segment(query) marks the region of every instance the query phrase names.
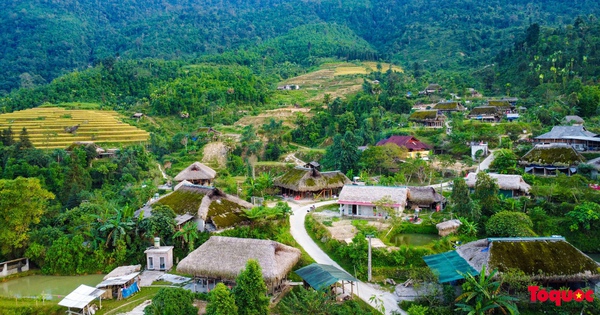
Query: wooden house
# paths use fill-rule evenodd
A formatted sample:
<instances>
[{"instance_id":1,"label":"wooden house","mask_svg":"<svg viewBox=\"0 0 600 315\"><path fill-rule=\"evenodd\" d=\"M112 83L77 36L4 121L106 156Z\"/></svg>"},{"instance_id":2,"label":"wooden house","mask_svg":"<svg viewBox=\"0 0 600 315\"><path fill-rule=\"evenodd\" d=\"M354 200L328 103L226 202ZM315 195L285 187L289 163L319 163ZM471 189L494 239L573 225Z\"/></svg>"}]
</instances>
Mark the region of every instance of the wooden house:
<instances>
[{"instance_id":1,"label":"wooden house","mask_svg":"<svg viewBox=\"0 0 600 315\"><path fill-rule=\"evenodd\" d=\"M216 236L211 236L211 238L179 262L176 269L178 273L188 274L201 281L201 286L209 289L219 282L235 285L235 279L245 267L248 260L252 259L257 260L262 270L263 277L268 288L268 292L272 293L281 289L287 279L287 275L300 259L301 253L299 249L270 240L240 238Z\"/></svg>"},{"instance_id":2,"label":"wooden house","mask_svg":"<svg viewBox=\"0 0 600 315\"><path fill-rule=\"evenodd\" d=\"M588 131L585 127L580 125L576 126L554 126L551 131L534 138L534 144L542 144L561 143L570 145L578 151L582 151L591 150L595 151L600 150L600 136Z\"/></svg>"},{"instance_id":3,"label":"wooden house","mask_svg":"<svg viewBox=\"0 0 600 315\"><path fill-rule=\"evenodd\" d=\"M556 175L558 171L569 176L577 172L577 166L585 161L584 157L571 146L567 144L554 143L552 144L539 144L535 146L520 159L519 164L525 167L525 172L530 174L546 176L551 176Z\"/></svg>"},{"instance_id":4,"label":"wooden house","mask_svg":"<svg viewBox=\"0 0 600 315\"><path fill-rule=\"evenodd\" d=\"M491 106L480 106L472 109L467 117L470 119L479 120L483 122L490 122L492 123L501 121L502 116L497 107Z\"/></svg>"},{"instance_id":5,"label":"wooden house","mask_svg":"<svg viewBox=\"0 0 600 315\"><path fill-rule=\"evenodd\" d=\"M323 197L330 197L338 195L343 186L352 183L342 172L338 171L322 172L318 171L318 165L311 162L307 167L296 167L288 171L284 174L278 177L273 180L273 186L281 188L281 194L299 197L299 198L310 197L318 198Z\"/></svg>"},{"instance_id":6,"label":"wooden house","mask_svg":"<svg viewBox=\"0 0 600 315\"><path fill-rule=\"evenodd\" d=\"M101 297L105 299L123 299L136 292L139 291L139 285L138 276L140 273L141 265L132 265L128 266L121 266L116 268L104 277L102 282L95 286L97 288L102 289L106 292Z\"/></svg>"},{"instance_id":7,"label":"wooden house","mask_svg":"<svg viewBox=\"0 0 600 315\"><path fill-rule=\"evenodd\" d=\"M187 181L191 183L206 186L211 186L213 181L216 176L216 171L209 167L199 162L195 162L179 173L175 176L174 180L177 182Z\"/></svg>"},{"instance_id":8,"label":"wooden house","mask_svg":"<svg viewBox=\"0 0 600 315\"><path fill-rule=\"evenodd\" d=\"M448 102L440 102L435 105L432 109L436 110L443 114L449 114L453 112L459 112L464 111L467 109L459 102L454 101L450 101Z\"/></svg>"},{"instance_id":9,"label":"wooden house","mask_svg":"<svg viewBox=\"0 0 600 315\"><path fill-rule=\"evenodd\" d=\"M438 110L420 110L412 113L409 118L409 121L413 122L423 127L428 128L443 128L446 120L446 116L442 115Z\"/></svg>"},{"instance_id":10,"label":"wooden house","mask_svg":"<svg viewBox=\"0 0 600 315\"><path fill-rule=\"evenodd\" d=\"M441 92L443 90L441 86L438 84L432 83L434 84L429 84L424 90L419 92L420 95L429 95Z\"/></svg>"},{"instance_id":11,"label":"wooden house","mask_svg":"<svg viewBox=\"0 0 600 315\"><path fill-rule=\"evenodd\" d=\"M341 215L348 215L366 217L386 217L391 215L383 211L377 209L376 203L384 198L388 198L392 200L393 204L387 205L394 209L396 215L400 215L404 210L407 205L408 189L404 187L374 186L352 185L345 185L342 189L338 200Z\"/></svg>"},{"instance_id":12,"label":"wooden house","mask_svg":"<svg viewBox=\"0 0 600 315\"><path fill-rule=\"evenodd\" d=\"M521 175L496 174L490 173L486 175L489 175L498 185L500 194L506 197L516 197L525 196L529 194L531 186L525 182ZM466 178L466 183L469 188L473 192L475 188L477 179L477 173L469 173Z\"/></svg>"},{"instance_id":13,"label":"wooden house","mask_svg":"<svg viewBox=\"0 0 600 315\"><path fill-rule=\"evenodd\" d=\"M412 136L391 136L391 137L379 141L376 145L381 146L390 143L397 145L402 148L406 148L410 157L413 158L419 157L424 157L428 155L431 149L431 147Z\"/></svg>"}]
</instances>

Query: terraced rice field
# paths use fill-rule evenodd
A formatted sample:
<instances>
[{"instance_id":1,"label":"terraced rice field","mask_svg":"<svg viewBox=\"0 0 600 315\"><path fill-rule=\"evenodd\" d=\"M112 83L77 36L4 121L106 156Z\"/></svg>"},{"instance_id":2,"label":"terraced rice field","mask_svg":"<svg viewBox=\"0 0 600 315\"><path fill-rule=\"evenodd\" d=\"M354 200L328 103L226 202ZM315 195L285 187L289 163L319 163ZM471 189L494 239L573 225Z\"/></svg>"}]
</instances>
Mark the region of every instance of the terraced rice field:
<instances>
[{"instance_id":1,"label":"terraced rice field","mask_svg":"<svg viewBox=\"0 0 600 315\"><path fill-rule=\"evenodd\" d=\"M11 127L16 138L24 126L27 130L34 147L43 149L64 148L75 142L90 141L100 144L135 143L148 141L149 133L121 121L117 112L111 111L87 110L71 110L55 107L29 109L0 115L0 130ZM75 126L79 125L77 131L73 133L65 132L66 127Z\"/></svg>"}]
</instances>

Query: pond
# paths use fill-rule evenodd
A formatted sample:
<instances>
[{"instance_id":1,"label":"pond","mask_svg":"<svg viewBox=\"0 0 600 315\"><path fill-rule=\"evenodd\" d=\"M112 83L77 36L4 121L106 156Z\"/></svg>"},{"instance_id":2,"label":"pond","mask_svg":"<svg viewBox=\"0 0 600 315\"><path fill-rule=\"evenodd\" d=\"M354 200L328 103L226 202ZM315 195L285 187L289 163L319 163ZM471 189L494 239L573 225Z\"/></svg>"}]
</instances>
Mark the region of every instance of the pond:
<instances>
[{"instance_id":1,"label":"pond","mask_svg":"<svg viewBox=\"0 0 600 315\"><path fill-rule=\"evenodd\" d=\"M82 284L94 287L103 280L104 275L99 274L97 275L73 276L56 276L34 275L15 279L4 282L0 282L0 296L13 297L38 297L43 294L48 299L61 299Z\"/></svg>"},{"instance_id":2,"label":"pond","mask_svg":"<svg viewBox=\"0 0 600 315\"><path fill-rule=\"evenodd\" d=\"M435 240L439 240L439 236L434 234L423 234L410 233L406 234L399 234L394 236L390 241L396 246L421 246L426 245Z\"/></svg>"}]
</instances>

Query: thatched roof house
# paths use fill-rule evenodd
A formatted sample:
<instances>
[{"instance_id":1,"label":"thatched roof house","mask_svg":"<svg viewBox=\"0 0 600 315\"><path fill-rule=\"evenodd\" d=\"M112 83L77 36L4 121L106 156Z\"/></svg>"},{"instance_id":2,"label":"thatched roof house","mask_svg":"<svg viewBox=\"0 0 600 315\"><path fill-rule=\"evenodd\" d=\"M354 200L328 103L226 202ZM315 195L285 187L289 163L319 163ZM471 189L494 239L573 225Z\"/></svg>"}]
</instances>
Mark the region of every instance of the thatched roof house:
<instances>
[{"instance_id":1,"label":"thatched roof house","mask_svg":"<svg viewBox=\"0 0 600 315\"><path fill-rule=\"evenodd\" d=\"M575 126L581 126L585 123L584 119L579 116L575 115L568 115L564 117L563 121L568 124L571 124Z\"/></svg>"},{"instance_id":2,"label":"thatched roof house","mask_svg":"<svg viewBox=\"0 0 600 315\"><path fill-rule=\"evenodd\" d=\"M499 112L497 107L491 106L480 106L472 109L468 116L469 119L473 119L480 120L486 122L497 122L501 120L501 115Z\"/></svg>"},{"instance_id":3,"label":"thatched roof house","mask_svg":"<svg viewBox=\"0 0 600 315\"><path fill-rule=\"evenodd\" d=\"M525 182L521 175L517 175L497 174L490 173L486 175L488 175L495 180L499 187L501 194L507 197L516 197L528 194L531 188L531 186ZM469 173L465 179L468 187L472 190L474 190L476 184L477 178L477 173Z\"/></svg>"},{"instance_id":4,"label":"thatched roof house","mask_svg":"<svg viewBox=\"0 0 600 315\"><path fill-rule=\"evenodd\" d=\"M463 223L459 220L457 219L454 219L446 221L436 224L436 227L438 231L438 234L443 237L448 235L457 231L462 224Z\"/></svg>"},{"instance_id":5,"label":"thatched roof house","mask_svg":"<svg viewBox=\"0 0 600 315\"><path fill-rule=\"evenodd\" d=\"M425 127L435 128L439 128L443 127L446 117L437 110L419 110L412 113L409 117L409 121L411 121L421 125Z\"/></svg>"},{"instance_id":6,"label":"thatched roof house","mask_svg":"<svg viewBox=\"0 0 600 315\"><path fill-rule=\"evenodd\" d=\"M216 171L202 163L198 162L195 162L175 176L174 181L180 182L186 180L194 184L205 185L211 185L212 182L216 175Z\"/></svg>"},{"instance_id":7,"label":"thatched roof house","mask_svg":"<svg viewBox=\"0 0 600 315\"><path fill-rule=\"evenodd\" d=\"M140 271L141 269L141 265L137 265L121 266L114 269L103 278L103 280L106 280L110 278L120 277L132 274Z\"/></svg>"},{"instance_id":8,"label":"thatched roof house","mask_svg":"<svg viewBox=\"0 0 600 315\"><path fill-rule=\"evenodd\" d=\"M340 171L320 172L314 167L295 167L284 174L278 177L273 180L273 186L281 188L283 194L303 197L307 194L313 194L317 197L324 196L331 196L338 193L343 186L352 182Z\"/></svg>"},{"instance_id":9,"label":"thatched roof house","mask_svg":"<svg viewBox=\"0 0 600 315\"><path fill-rule=\"evenodd\" d=\"M525 172L540 175L555 175L556 170L562 172L568 175L571 175L577 172L577 166L581 163L585 162L585 158L571 146L566 144L552 143L554 144L538 144L528 152L520 159L519 163L525 166Z\"/></svg>"},{"instance_id":10,"label":"thatched roof house","mask_svg":"<svg viewBox=\"0 0 600 315\"><path fill-rule=\"evenodd\" d=\"M439 111L443 113L448 113L461 111L465 111L467 109L459 102L452 101L450 102L441 102L436 104L433 108L434 109Z\"/></svg>"},{"instance_id":11,"label":"thatched roof house","mask_svg":"<svg viewBox=\"0 0 600 315\"><path fill-rule=\"evenodd\" d=\"M241 215L244 210L252 208L252 204L232 195L227 194L216 188L212 187L189 184L179 185L175 187L175 191L162 197L151 204L160 204L169 206L177 214L182 216L186 214L193 215L198 225L199 230L204 231L206 227L211 228L220 229L232 226L244 220ZM142 209L145 217L151 216L151 210L146 207ZM142 212L138 210L137 215Z\"/></svg>"},{"instance_id":12,"label":"thatched roof house","mask_svg":"<svg viewBox=\"0 0 600 315\"><path fill-rule=\"evenodd\" d=\"M490 100L487 102L487 106L494 107L498 108L498 110L507 110L515 106L512 104L507 100Z\"/></svg>"},{"instance_id":13,"label":"thatched roof house","mask_svg":"<svg viewBox=\"0 0 600 315\"><path fill-rule=\"evenodd\" d=\"M377 210L376 203L385 198L389 198L394 203L387 206L392 207L396 212L396 214L400 214L405 208L407 204L408 189L404 187L374 186L352 185L345 185L342 189L338 201L340 205L340 210L342 215L349 215L369 217L374 216L383 216L388 215Z\"/></svg>"},{"instance_id":14,"label":"thatched roof house","mask_svg":"<svg viewBox=\"0 0 600 315\"><path fill-rule=\"evenodd\" d=\"M583 281L600 278L599 270L600 265L595 261L570 244L562 237L535 237L531 238L488 238L468 243L457 248L456 252L476 270L481 270L482 265L486 264L488 272L496 268L500 272L505 272L512 269L518 269L537 280L545 280L563 282Z\"/></svg>"},{"instance_id":15,"label":"thatched roof house","mask_svg":"<svg viewBox=\"0 0 600 315\"><path fill-rule=\"evenodd\" d=\"M430 268L439 275L440 282L448 282L464 278L456 271L478 274L484 264L488 273L495 269L502 273L511 270L521 270L533 280L568 284L596 279L600 279L599 269L600 265L592 259L567 242L563 237L532 237L530 238L491 238L474 241L458 247L456 251L427 256L423 258Z\"/></svg>"},{"instance_id":16,"label":"thatched roof house","mask_svg":"<svg viewBox=\"0 0 600 315\"><path fill-rule=\"evenodd\" d=\"M408 188L408 197L407 195L408 205L412 208L416 207L434 209L439 205L445 202L445 198L431 187L424 187L412 186Z\"/></svg>"},{"instance_id":17,"label":"thatched roof house","mask_svg":"<svg viewBox=\"0 0 600 315\"><path fill-rule=\"evenodd\" d=\"M234 281L239 274L245 267L248 260L253 259L257 260L262 270L263 276L268 287L272 291L282 284L293 267L299 261L301 254L300 250L271 240L266 240L214 236L192 252L177 265L177 272L192 275L196 277L218 280Z\"/></svg>"}]
</instances>

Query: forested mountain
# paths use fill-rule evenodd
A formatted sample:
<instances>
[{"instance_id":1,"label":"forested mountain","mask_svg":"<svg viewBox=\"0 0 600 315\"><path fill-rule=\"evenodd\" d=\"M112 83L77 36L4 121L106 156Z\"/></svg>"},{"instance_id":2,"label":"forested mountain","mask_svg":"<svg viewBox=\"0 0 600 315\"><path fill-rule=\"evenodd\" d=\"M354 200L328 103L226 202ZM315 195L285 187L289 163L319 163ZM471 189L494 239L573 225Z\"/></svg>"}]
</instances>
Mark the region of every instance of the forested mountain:
<instances>
[{"instance_id":1,"label":"forested mountain","mask_svg":"<svg viewBox=\"0 0 600 315\"><path fill-rule=\"evenodd\" d=\"M408 64L421 63L432 69L483 64L501 48L510 46L513 36L532 23L547 25L564 25L583 13L596 15L600 9L594 0L580 0L571 2L567 6L560 0L452 1L434 0L430 1L412 0L336 1L332 0L292 2L278 0L262 1L231 1L147 0L115 1L79 0L63 1L25 0L21 1L4 1L0 6L0 71L4 75L0 81L0 93L6 93L16 87L28 87L50 81L61 74L77 69L83 69L109 57L117 57L137 59L150 57L168 59L190 58L240 48L249 48L303 25L324 22L346 26L375 49L378 57Z\"/></svg>"}]
</instances>

